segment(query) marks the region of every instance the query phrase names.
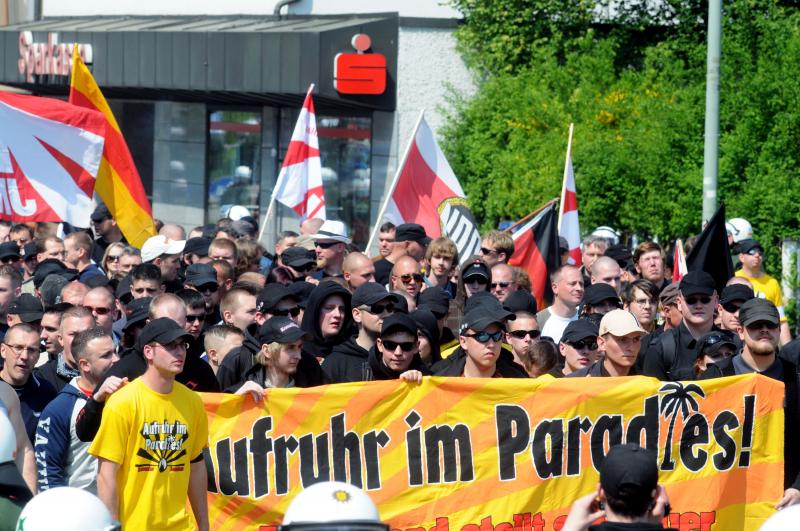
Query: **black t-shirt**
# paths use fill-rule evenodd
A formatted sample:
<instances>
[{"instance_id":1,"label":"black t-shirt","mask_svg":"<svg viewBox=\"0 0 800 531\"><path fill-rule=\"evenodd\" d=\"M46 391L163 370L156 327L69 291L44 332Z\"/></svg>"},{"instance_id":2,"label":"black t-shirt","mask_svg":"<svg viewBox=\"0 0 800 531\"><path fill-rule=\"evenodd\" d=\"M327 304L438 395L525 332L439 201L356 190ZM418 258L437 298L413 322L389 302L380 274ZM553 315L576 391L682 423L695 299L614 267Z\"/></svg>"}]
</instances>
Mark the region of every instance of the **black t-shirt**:
<instances>
[{"instance_id":1,"label":"black t-shirt","mask_svg":"<svg viewBox=\"0 0 800 531\"><path fill-rule=\"evenodd\" d=\"M50 401L54 399L57 393L53 386L45 380L38 377L34 374L31 374L26 383L22 386L16 386L9 384L15 391L20 401L22 418L24 422L27 434L32 444L34 443L36 429L40 414Z\"/></svg>"},{"instance_id":2,"label":"black t-shirt","mask_svg":"<svg viewBox=\"0 0 800 531\"><path fill-rule=\"evenodd\" d=\"M383 258L374 263L375 271L375 279L378 284L385 285L389 283L391 275L391 271L394 265L393 263L389 261L385 258Z\"/></svg>"}]
</instances>

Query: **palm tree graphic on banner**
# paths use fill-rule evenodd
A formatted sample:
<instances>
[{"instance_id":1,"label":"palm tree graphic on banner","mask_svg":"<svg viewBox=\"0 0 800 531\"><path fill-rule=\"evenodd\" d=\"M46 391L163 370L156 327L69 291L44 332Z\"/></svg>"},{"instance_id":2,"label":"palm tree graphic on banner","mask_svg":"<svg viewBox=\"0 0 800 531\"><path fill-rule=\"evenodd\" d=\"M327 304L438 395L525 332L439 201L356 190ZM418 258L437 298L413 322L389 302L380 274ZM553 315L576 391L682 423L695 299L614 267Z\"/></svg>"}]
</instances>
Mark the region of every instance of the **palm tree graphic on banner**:
<instances>
[{"instance_id":1,"label":"palm tree graphic on banner","mask_svg":"<svg viewBox=\"0 0 800 531\"><path fill-rule=\"evenodd\" d=\"M694 383L685 385L679 382L671 382L665 384L659 389L659 393L667 393L662 398L660 404L660 414L665 418L670 418L665 447L664 456L661 467L662 470L671 470L675 468L675 464L672 458L672 444L674 427L679 414L685 423L690 414L699 412L699 405L693 394L705 399L705 394L702 388Z\"/></svg>"}]
</instances>

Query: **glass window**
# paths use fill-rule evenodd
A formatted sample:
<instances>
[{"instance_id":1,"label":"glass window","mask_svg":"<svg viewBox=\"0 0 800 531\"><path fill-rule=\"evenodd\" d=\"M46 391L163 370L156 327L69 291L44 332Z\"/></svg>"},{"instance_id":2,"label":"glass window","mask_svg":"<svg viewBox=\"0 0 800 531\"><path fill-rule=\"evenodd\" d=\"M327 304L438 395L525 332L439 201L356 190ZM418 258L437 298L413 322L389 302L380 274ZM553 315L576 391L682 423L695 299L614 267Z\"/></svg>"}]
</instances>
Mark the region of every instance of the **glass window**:
<instances>
[{"instance_id":1,"label":"glass window","mask_svg":"<svg viewBox=\"0 0 800 531\"><path fill-rule=\"evenodd\" d=\"M217 110L209 113L208 172L208 199L206 219L209 223L216 222L221 216L221 211L235 205L246 206L258 220L259 204L261 157L261 110L246 111L236 110Z\"/></svg>"}]
</instances>

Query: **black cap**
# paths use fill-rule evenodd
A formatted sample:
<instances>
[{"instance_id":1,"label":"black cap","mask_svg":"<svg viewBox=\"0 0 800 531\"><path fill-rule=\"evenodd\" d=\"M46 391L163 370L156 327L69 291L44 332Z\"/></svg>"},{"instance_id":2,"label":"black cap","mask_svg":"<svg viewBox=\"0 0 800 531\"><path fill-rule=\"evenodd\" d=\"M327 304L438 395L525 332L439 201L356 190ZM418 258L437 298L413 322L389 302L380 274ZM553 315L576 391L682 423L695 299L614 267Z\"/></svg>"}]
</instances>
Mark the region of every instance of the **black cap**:
<instances>
[{"instance_id":1,"label":"black cap","mask_svg":"<svg viewBox=\"0 0 800 531\"><path fill-rule=\"evenodd\" d=\"M205 237L195 237L187 240L184 249L184 254L194 254L201 257L207 257L208 255L211 238Z\"/></svg>"},{"instance_id":2,"label":"black cap","mask_svg":"<svg viewBox=\"0 0 800 531\"><path fill-rule=\"evenodd\" d=\"M66 279L58 275L51 275L44 279L40 287L38 288L44 305L49 308L54 306L60 302L60 295L63 288L68 282Z\"/></svg>"},{"instance_id":3,"label":"black cap","mask_svg":"<svg viewBox=\"0 0 800 531\"><path fill-rule=\"evenodd\" d=\"M395 242L413 241L427 246L431 242L431 238L428 237L424 229L421 225L414 223L408 223L397 226L395 236Z\"/></svg>"},{"instance_id":4,"label":"black cap","mask_svg":"<svg viewBox=\"0 0 800 531\"><path fill-rule=\"evenodd\" d=\"M20 250L18 245L16 241L9 241L0 244L0 260L15 257L13 258L20 259L21 257Z\"/></svg>"},{"instance_id":5,"label":"black cap","mask_svg":"<svg viewBox=\"0 0 800 531\"><path fill-rule=\"evenodd\" d=\"M610 300L616 303L617 307L621 309L622 305L616 290L611 285L600 282L588 286L585 290L582 302L589 305L593 306L605 301Z\"/></svg>"},{"instance_id":6,"label":"black cap","mask_svg":"<svg viewBox=\"0 0 800 531\"><path fill-rule=\"evenodd\" d=\"M99 272L90 276L85 280L81 282L86 285L89 289L93 289L97 287L101 287L110 286L110 279L103 274Z\"/></svg>"},{"instance_id":7,"label":"black cap","mask_svg":"<svg viewBox=\"0 0 800 531\"><path fill-rule=\"evenodd\" d=\"M176 322L172 319L168 318L158 318L148 323L142 330L138 340L139 345L143 346L152 342L156 342L162 345L168 344L182 337L188 339L192 337L190 333L186 331Z\"/></svg>"},{"instance_id":8,"label":"black cap","mask_svg":"<svg viewBox=\"0 0 800 531\"><path fill-rule=\"evenodd\" d=\"M611 447L600 467L600 483L604 490L611 496L617 499L623 500L634 493L638 496L649 496L658 483L658 470L656 460L656 454L635 444L630 443Z\"/></svg>"},{"instance_id":9,"label":"black cap","mask_svg":"<svg viewBox=\"0 0 800 531\"><path fill-rule=\"evenodd\" d=\"M97 223L101 222L112 217L111 213L105 204L99 203L91 215L91 221Z\"/></svg>"},{"instance_id":10,"label":"black cap","mask_svg":"<svg viewBox=\"0 0 800 531\"><path fill-rule=\"evenodd\" d=\"M126 322L123 328L123 331L127 330L131 327L145 322L149 315L149 309L152 298L150 297L146 297L137 299L128 304L126 308L132 312L127 317Z\"/></svg>"},{"instance_id":11,"label":"black cap","mask_svg":"<svg viewBox=\"0 0 800 531\"><path fill-rule=\"evenodd\" d=\"M37 254L37 246L36 242L29 242L24 245L22 255L23 260L27 260L31 258L35 258Z\"/></svg>"},{"instance_id":12,"label":"black cap","mask_svg":"<svg viewBox=\"0 0 800 531\"><path fill-rule=\"evenodd\" d=\"M515 313L524 311L533 314L537 314L537 302L530 292L524 289L518 289L508 295L504 303L504 308L509 311Z\"/></svg>"},{"instance_id":13,"label":"black cap","mask_svg":"<svg viewBox=\"0 0 800 531\"><path fill-rule=\"evenodd\" d=\"M760 249L763 255L764 250L763 246L757 240L753 239L746 239L739 241L737 245L740 253L747 253L751 250L756 248Z\"/></svg>"},{"instance_id":14,"label":"black cap","mask_svg":"<svg viewBox=\"0 0 800 531\"><path fill-rule=\"evenodd\" d=\"M287 317L277 316L267 320L260 326L256 335L257 341L262 345L276 342L284 344L291 343L300 339L306 339L310 336L294 321Z\"/></svg>"},{"instance_id":15,"label":"black cap","mask_svg":"<svg viewBox=\"0 0 800 531\"><path fill-rule=\"evenodd\" d=\"M120 280L115 291L115 295L117 299L124 300L126 296L131 296L131 290L132 278L130 274L128 274Z\"/></svg>"},{"instance_id":16,"label":"black cap","mask_svg":"<svg viewBox=\"0 0 800 531\"><path fill-rule=\"evenodd\" d=\"M23 322L28 323L39 321L42 319L44 309L41 301L31 294L24 293L10 302L7 310L7 314L18 315Z\"/></svg>"},{"instance_id":17,"label":"black cap","mask_svg":"<svg viewBox=\"0 0 800 531\"><path fill-rule=\"evenodd\" d=\"M448 314L451 297L444 289L438 286L435 286L427 288L418 295L418 306L424 305L431 311L438 314Z\"/></svg>"},{"instance_id":18,"label":"black cap","mask_svg":"<svg viewBox=\"0 0 800 531\"><path fill-rule=\"evenodd\" d=\"M418 306L417 310L409 314L417 326L418 332L426 336L435 349L439 343L440 339L440 334L438 326L438 322L435 315L427 308Z\"/></svg>"},{"instance_id":19,"label":"black cap","mask_svg":"<svg viewBox=\"0 0 800 531\"><path fill-rule=\"evenodd\" d=\"M568 252L570 249L568 241L563 236L559 236L559 250L561 253Z\"/></svg>"},{"instance_id":20,"label":"black cap","mask_svg":"<svg viewBox=\"0 0 800 531\"><path fill-rule=\"evenodd\" d=\"M753 289L747 285L741 284L732 284L723 288L720 298L720 304L726 304L735 301L746 301L755 297Z\"/></svg>"},{"instance_id":21,"label":"black cap","mask_svg":"<svg viewBox=\"0 0 800 531\"><path fill-rule=\"evenodd\" d=\"M465 280L472 276L480 276L484 278L489 282L492 276L488 267L484 262L480 261L475 261L464 268L461 274L461 278Z\"/></svg>"},{"instance_id":22,"label":"black cap","mask_svg":"<svg viewBox=\"0 0 800 531\"><path fill-rule=\"evenodd\" d=\"M565 328L560 340L562 342L576 342L591 337L597 338L599 334L599 328L597 324L582 318L571 322Z\"/></svg>"},{"instance_id":23,"label":"black cap","mask_svg":"<svg viewBox=\"0 0 800 531\"><path fill-rule=\"evenodd\" d=\"M733 333L727 330L713 330L703 335L698 341L699 349L698 355L714 355L722 346L729 346L736 350L737 347L733 337Z\"/></svg>"},{"instance_id":24,"label":"black cap","mask_svg":"<svg viewBox=\"0 0 800 531\"><path fill-rule=\"evenodd\" d=\"M197 287L209 284L213 284L217 285L218 281L217 280L216 270L210 264L198 263L193 263L186 270L185 277L185 281Z\"/></svg>"},{"instance_id":25,"label":"black cap","mask_svg":"<svg viewBox=\"0 0 800 531\"><path fill-rule=\"evenodd\" d=\"M711 295L715 292L716 286L714 278L709 274L704 271L690 271L680 280L679 289L682 295L686 296L694 294L707 295Z\"/></svg>"},{"instance_id":26,"label":"black cap","mask_svg":"<svg viewBox=\"0 0 800 531\"><path fill-rule=\"evenodd\" d=\"M396 301L395 313L400 313L409 314L409 308L408 301L406 297L403 293L393 293L396 298L395 303Z\"/></svg>"},{"instance_id":27,"label":"black cap","mask_svg":"<svg viewBox=\"0 0 800 531\"><path fill-rule=\"evenodd\" d=\"M270 313L280 301L286 298L291 298L299 303L299 296L293 293L288 286L278 283L270 283L265 285L259 294L256 301L256 311L263 313Z\"/></svg>"},{"instance_id":28,"label":"black cap","mask_svg":"<svg viewBox=\"0 0 800 531\"><path fill-rule=\"evenodd\" d=\"M300 307L305 309L308 300L311 293L316 286L308 282L302 281L297 281L288 285L289 292L298 299Z\"/></svg>"},{"instance_id":29,"label":"black cap","mask_svg":"<svg viewBox=\"0 0 800 531\"><path fill-rule=\"evenodd\" d=\"M281 255L281 260L284 265L295 268L303 268L310 264L316 264L316 257L314 251L311 251L299 246L294 246L286 249Z\"/></svg>"},{"instance_id":30,"label":"black cap","mask_svg":"<svg viewBox=\"0 0 800 531\"><path fill-rule=\"evenodd\" d=\"M512 313L507 311L500 306L498 301L498 306L485 305L480 305L472 309L466 313L462 320L460 330L461 333L469 329L479 332L484 330L492 324L497 323L504 329L506 320L513 320L517 317Z\"/></svg>"},{"instance_id":31,"label":"black cap","mask_svg":"<svg viewBox=\"0 0 800 531\"><path fill-rule=\"evenodd\" d=\"M386 299L391 299L393 303L399 299L397 295L387 291L385 287L375 282L368 282L358 287L353 293L351 303L353 308L364 306L369 306Z\"/></svg>"},{"instance_id":32,"label":"black cap","mask_svg":"<svg viewBox=\"0 0 800 531\"><path fill-rule=\"evenodd\" d=\"M381 328L380 337L384 337L396 332L407 332L416 337L418 327L416 323L407 313L395 313L383 319Z\"/></svg>"},{"instance_id":33,"label":"black cap","mask_svg":"<svg viewBox=\"0 0 800 531\"><path fill-rule=\"evenodd\" d=\"M56 259L50 258L38 263L38 264L33 277L34 287L39 288L46 277L52 274L56 274L63 277L69 281L75 280L79 277L77 270L66 268L62 262Z\"/></svg>"},{"instance_id":34,"label":"black cap","mask_svg":"<svg viewBox=\"0 0 800 531\"><path fill-rule=\"evenodd\" d=\"M739 310L739 320L742 325L746 327L754 322L763 321L767 321L774 324L780 324L780 315L775 305L771 302L765 299L758 298L754 298L743 303Z\"/></svg>"},{"instance_id":35,"label":"black cap","mask_svg":"<svg viewBox=\"0 0 800 531\"><path fill-rule=\"evenodd\" d=\"M485 307L498 308L498 307L502 309L502 305L496 297L487 291L478 291L469 298L467 300L464 306L463 313L467 313L476 308L483 306Z\"/></svg>"},{"instance_id":36,"label":"black cap","mask_svg":"<svg viewBox=\"0 0 800 531\"><path fill-rule=\"evenodd\" d=\"M622 244L616 244L618 245L613 245L607 248L604 255L615 260L621 268L626 268L631 262L632 258L632 254L630 250Z\"/></svg>"}]
</instances>

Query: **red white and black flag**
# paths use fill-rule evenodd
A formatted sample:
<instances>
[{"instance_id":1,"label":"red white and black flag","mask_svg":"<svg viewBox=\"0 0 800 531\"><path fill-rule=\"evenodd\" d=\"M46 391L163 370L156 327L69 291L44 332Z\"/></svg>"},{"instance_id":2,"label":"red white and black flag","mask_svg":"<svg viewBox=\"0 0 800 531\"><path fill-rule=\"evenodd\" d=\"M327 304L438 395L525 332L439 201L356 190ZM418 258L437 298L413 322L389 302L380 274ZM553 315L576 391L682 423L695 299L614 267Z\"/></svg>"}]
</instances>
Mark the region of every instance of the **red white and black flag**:
<instances>
[{"instance_id":1,"label":"red white and black flag","mask_svg":"<svg viewBox=\"0 0 800 531\"><path fill-rule=\"evenodd\" d=\"M512 235L515 247L514 254L509 262L511 266L519 267L527 271L531 281L532 292L537 302L538 308L543 309L552 299L552 292L549 275L559 267L560 263L559 243L558 238L556 205L554 201L531 219L515 229Z\"/></svg>"}]
</instances>

